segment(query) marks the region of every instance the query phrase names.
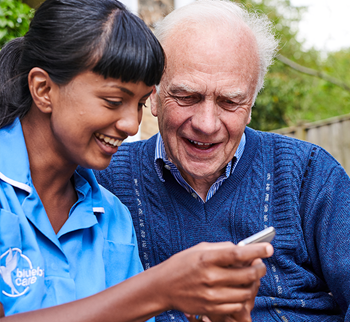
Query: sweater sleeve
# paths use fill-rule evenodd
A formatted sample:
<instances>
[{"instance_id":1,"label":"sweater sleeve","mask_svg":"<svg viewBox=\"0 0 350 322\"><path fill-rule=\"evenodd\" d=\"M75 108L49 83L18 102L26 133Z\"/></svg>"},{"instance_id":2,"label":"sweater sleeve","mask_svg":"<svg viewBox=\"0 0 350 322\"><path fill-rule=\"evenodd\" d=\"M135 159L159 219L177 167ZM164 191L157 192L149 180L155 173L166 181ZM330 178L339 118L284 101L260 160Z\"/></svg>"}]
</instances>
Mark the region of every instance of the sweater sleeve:
<instances>
[{"instance_id":1,"label":"sweater sleeve","mask_svg":"<svg viewBox=\"0 0 350 322\"><path fill-rule=\"evenodd\" d=\"M302 195L302 201L305 205L304 228L305 239L313 268L320 278L323 279L328 286L330 291L346 316L345 320L350 322L350 311L349 307L350 301L350 214L350 180L344 169L325 151L321 149L314 161L307 179L306 189Z\"/></svg>"}]
</instances>

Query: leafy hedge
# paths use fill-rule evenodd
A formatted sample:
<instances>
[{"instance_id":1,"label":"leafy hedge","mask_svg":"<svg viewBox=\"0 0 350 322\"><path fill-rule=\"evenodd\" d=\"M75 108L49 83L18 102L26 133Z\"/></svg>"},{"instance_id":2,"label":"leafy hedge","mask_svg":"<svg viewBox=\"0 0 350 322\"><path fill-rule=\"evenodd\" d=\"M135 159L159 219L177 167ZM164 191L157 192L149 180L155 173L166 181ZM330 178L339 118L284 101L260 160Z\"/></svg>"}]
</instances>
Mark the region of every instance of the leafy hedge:
<instances>
[{"instance_id":1,"label":"leafy hedge","mask_svg":"<svg viewBox=\"0 0 350 322\"><path fill-rule=\"evenodd\" d=\"M27 5L18 0L0 0L0 48L7 42L14 38L22 36L26 33L29 27L30 21L34 14L34 9L32 9Z\"/></svg>"}]
</instances>

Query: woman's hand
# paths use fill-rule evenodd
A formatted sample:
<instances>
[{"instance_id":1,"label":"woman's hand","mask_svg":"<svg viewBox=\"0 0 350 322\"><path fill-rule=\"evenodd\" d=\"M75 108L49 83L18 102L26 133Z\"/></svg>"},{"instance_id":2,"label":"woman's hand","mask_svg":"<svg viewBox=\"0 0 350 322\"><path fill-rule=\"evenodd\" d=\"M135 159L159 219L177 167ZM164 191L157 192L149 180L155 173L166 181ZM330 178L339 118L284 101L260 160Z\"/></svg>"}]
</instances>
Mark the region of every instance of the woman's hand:
<instances>
[{"instance_id":1,"label":"woman's hand","mask_svg":"<svg viewBox=\"0 0 350 322\"><path fill-rule=\"evenodd\" d=\"M181 252L173 256L164 262L101 292L87 298L48 308L5 317L5 321L41 322L48 321L57 322L67 320L79 322L112 321L119 321L140 322L169 309L176 309L194 315L205 315L213 322L243 322L250 321L250 314L259 285L260 279L266 272L265 266L259 258L264 258L272 255L273 249L270 244L264 243L240 247L228 242L222 243L203 243ZM0 308L0 318L3 312Z\"/></svg>"},{"instance_id":2,"label":"woman's hand","mask_svg":"<svg viewBox=\"0 0 350 322\"><path fill-rule=\"evenodd\" d=\"M3 306L1 302L0 303L0 318L4 317L5 316Z\"/></svg>"},{"instance_id":3,"label":"woman's hand","mask_svg":"<svg viewBox=\"0 0 350 322\"><path fill-rule=\"evenodd\" d=\"M160 300L167 302L163 305L170 309L176 309L194 315L207 315L213 322L230 321L251 321L250 315L260 283L260 278L266 274L266 268L260 258L265 258L273 255L273 249L270 244L264 243L249 245L243 247L237 246L229 242L221 243L202 243L173 256L166 261L149 270L158 270L156 288L162 296Z\"/></svg>"},{"instance_id":4,"label":"woman's hand","mask_svg":"<svg viewBox=\"0 0 350 322\"><path fill-rule=\"evenodd\" d=\"M190 322L201 322L199 321L206 322L252 322L250 313L254 306L255 298L258 291L260 285L260 281L257 283L253 283L256 290L254 295L251 299L246 301L242 306L242 310L229 315L210 315L210 317L206 316L194 315L185 314ZM253 261L252 266L261 264L261 259L257 259Z\"/></svg>"}]
</instances>

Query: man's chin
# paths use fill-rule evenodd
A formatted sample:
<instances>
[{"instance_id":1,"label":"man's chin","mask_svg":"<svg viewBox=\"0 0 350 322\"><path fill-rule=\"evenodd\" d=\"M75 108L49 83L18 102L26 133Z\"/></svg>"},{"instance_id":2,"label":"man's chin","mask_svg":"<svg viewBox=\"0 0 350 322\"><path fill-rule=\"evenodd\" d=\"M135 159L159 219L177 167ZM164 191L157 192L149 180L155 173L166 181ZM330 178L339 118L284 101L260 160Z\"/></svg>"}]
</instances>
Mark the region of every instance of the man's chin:
<instances>
[{"instance_id":1,"label":"man's chin","mask_svg":"<svg viewBox=\"0 0 350 322\"><path fill-rule=\"evenodd\" d=\"M212 181L213 184L219 176L224 172L224 168L223 170L215 168L211 169L208 169L208 163L206 162L201 163L203 164L197 164L194 166L189 166L181 168L180 172L183 177L187 181L206 181L204 182Z\"/></svg>"}]
</instances>

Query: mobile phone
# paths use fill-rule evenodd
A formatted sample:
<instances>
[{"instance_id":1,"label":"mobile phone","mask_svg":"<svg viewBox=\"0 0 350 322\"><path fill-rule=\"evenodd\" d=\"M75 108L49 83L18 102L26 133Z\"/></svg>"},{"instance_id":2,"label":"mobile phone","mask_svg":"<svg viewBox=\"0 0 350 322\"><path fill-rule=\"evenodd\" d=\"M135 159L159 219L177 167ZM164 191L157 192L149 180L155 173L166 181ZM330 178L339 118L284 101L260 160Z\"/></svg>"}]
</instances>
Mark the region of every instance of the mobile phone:
<instances>
[{"instance_id":1,"label":"mobile phone","mask_svg":"<svg viewBox=\"0 0 350 322\"><path fill-rule=\"evenodd\" d=\"M270 243L274 237L276 233L275 228L273 227L269 227L241 241L236 245L241 246L242 246L255 243L266 242Z\"/></svg>"}]
</instances>

